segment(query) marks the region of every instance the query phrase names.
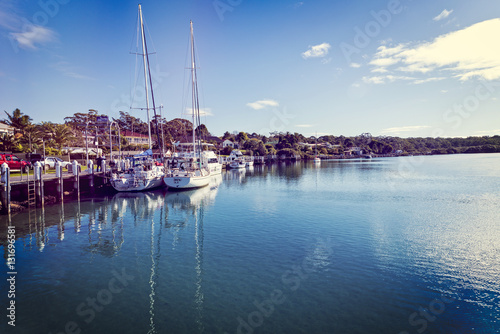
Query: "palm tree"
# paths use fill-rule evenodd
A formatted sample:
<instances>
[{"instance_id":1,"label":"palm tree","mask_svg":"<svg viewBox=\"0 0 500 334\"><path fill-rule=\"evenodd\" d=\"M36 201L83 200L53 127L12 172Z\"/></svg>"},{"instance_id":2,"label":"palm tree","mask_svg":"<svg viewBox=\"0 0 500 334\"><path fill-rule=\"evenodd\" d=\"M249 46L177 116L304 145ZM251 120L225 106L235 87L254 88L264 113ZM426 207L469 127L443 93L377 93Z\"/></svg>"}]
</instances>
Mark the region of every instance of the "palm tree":
<instances>
[{"instance_id":1,"label":"palm tree","mask_svg":"<svg viewBox=\"0 0 500 334\"><path fill-rule=\"evenodd\" d=\"M6 133L4 133L1 137L0 139L1 143L2 151L12 151L12 148L17 145L17 140L14 135L10 135Z\"/></svg>"},{"instance_id":2,"label":"palm tree","mask_svg":"<svg viewBox=\"0 0 500 334\"><path fill-rule=\"evenodd\" d=\"M75 139L73 133L68 125L64 124L55 124L53 130L53 136L52 138L55 144L58 148L60 151L64 145L70 141Z\"/></svg>"},{"instance_id":3,"label":"palm tree","mask_svg":"<svg viewBox=\"0 0 500 334\"><path fill-rule=\"evenodd\" d=\"M20 110L16 108L12 113L12 115L5 111L4 111L8 118L9 119L3 119L1 122L12 127L18 131L16 132L20 132L23 133L26 127L30 125L32 120L28 115L24 115Z\"/></svg>"}]
</instances>

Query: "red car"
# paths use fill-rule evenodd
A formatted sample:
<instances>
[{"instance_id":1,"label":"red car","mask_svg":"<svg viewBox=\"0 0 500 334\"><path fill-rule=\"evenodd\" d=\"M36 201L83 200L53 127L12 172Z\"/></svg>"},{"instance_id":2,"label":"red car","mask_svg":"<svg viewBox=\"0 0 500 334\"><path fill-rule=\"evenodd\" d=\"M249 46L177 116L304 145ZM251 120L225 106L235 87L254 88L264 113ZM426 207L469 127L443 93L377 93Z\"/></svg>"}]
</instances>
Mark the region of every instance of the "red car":
<instances>
[{"instance_id":1,"label":"red car","mask_svg":"<svg viewBox=\"0 0 500 334\"><path fill-rule=\"evenodd\" d=\"M31 164L30 163L19 158L17 156L10 153L0 153L0 167L3 163L7 163L7 164L11 170L21 170L21 169L26 172L28 172Z\"/></svg>"}]
</instances>

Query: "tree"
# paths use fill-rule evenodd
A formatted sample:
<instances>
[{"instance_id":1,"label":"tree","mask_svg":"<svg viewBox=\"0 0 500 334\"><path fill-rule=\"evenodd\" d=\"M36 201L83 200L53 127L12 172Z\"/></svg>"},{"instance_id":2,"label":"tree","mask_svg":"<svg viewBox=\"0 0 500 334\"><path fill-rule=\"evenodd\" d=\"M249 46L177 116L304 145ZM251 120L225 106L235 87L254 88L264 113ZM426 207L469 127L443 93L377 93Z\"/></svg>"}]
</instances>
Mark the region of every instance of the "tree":
<instances>
[{"instance_id":1,"label":"tree","mask_svg":"<svg viewBox=\"0 0 500 334\"><path fill-rule=\"evenodd\" d=\"M64 145L69 142L69 141L74 139L74 136L69 126L65 124L55 124L54 128L53 139L55 145L60 151Z\"/></svg>"},{"instance_id":2,"label":"tree","mask_svg":"<svg viewBox=\"0 0 500 334\"><path fill-rule=\"evenodd\" d=\"M248 139L248 137L246 133L244 132L239 132L235 139L236 139L237 142L242 143L246 142Z\"/></svg>"},{"instance_id":3,"label":"tree","mask_svg":"<svg viewBox=\"0 0 500 334\"><path fill-rule=\"evenodd\" d=\"M98 115L96 110L89 110L89 112L87 113L74 113L74 115L73 116L69 116L64 118L65 124L76 130L83 131L85 130L86 124L88 122L95 124L97 120ZM104 115L99 115L102 116L106 116Z\"/></svg>"},{"instance_id":4,"label":"tree","mask_svg":"<svg viewBox=\"0 0 500 334\"><path fill-rule=\"evenodd\" d=\"M169 133L172 139L175 141L184 139L192 135L192 130L193 126L191 122L185 119L177 118L166 123L164 127L165 134Z\"/></svg>"},{"instance_id":5,"label":"tree","mask_svg":"<svg viewBox=\"0 0 500 334\"><path fill-rule=\"evenodd\" d=\"M30 125L32 120L28 115L23 114L20 110L16 108L12 113L12 114L7 113L9 112L4 111L7 116L7 119L4 119L0 122L5 124L14 128L16 133L18 132L22 134L26 127Z\"/></svg>"},{"instance_id":6,"label":"tree","mask_svg":"<svg viewBox=\"0 0 500 334\"><path fill-rule=\"evenodd\" d=\"M211 136L211 135L207 128L205 124L201 124L195 129L196 135L199 138L207 138Z\"/></svg>"},{"instance_id":7,"label":"tree","mask_svg":"<svg viewBox=\"0 0 500 334\"><path fill-rule=\"evenodd\" d=\"M1 143L2 151L12 151L14 147L18 144L18 142L14 135L10 135L6 133L4 133L0 138Z\"/></svg>"}]
</instances>

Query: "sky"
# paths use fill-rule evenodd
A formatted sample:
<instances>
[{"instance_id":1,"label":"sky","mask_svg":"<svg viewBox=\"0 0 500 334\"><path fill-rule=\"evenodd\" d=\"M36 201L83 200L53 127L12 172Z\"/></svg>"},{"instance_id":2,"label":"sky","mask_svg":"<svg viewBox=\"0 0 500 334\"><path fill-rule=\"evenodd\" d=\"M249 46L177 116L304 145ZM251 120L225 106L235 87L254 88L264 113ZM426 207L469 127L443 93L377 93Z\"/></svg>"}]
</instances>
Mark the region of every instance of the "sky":
<instances>
[{"instance_id":1,"label":"sky","mask_svg":"<svg viewBox=\"0 0 500 334\"><path fill-rule=\"evenodd\" d=\"M189 66L189 21L193 20L199 92L202 120L212 134L220 136L225 132L243 131L265 135L274 132L297 132L309 136L317 135L354 136L369 132L374 136L426 137L462 137L500 134L500 4L497 0L317 0L290 1L248 0L202 0L160 1L144 0L142 4L156 105L163 106L161 113L167 120L190 117ZM146 121L145 105L142 63L137 37L138 2L123 0L98 1L94 0L0 0L0 108L9 113L18 108L36 123L44 121L63 123L65 117L93 109L116 119L122 110Z\"/></svg>"}]
</instances>

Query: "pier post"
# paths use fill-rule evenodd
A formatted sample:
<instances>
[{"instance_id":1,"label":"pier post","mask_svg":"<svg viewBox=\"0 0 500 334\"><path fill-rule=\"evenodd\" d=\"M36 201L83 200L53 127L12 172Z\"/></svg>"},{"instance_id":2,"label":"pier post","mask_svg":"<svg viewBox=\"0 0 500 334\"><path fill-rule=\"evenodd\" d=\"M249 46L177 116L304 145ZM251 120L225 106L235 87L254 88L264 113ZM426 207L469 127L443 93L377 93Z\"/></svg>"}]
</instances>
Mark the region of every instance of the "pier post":
<instances>
[{"instance_id":1,"label":"pier post","mask_svg":"<svg viewBox=\"0 0 500 334\"><path fill-rule=\"evenodd\" d=\"M80 186L79 181L80 167L77 161L75 159L72 164L73 170L72 170L74 177L74 190L76 191L76 195L79 201L80 199Z\"/></svg>"},{"instance_id":2,"label":"pier post","mask_svg":"<svg viewBox=\"0 0 500 334\"><path fill-rule=\"evenodd\" d=\"M11 211L10 204L10 192L11 188L10 183L10 169L6 163L1 164L1 182L3 183L0 195L1 195L2 211L5 215L6 214L10 215Z\"/></svg>"},{"instance_id":3,"label":"pier post","mask_svg":"<svg viewBox=\"0 0 500 334\"><path fill-rule=\"evenodd\" d=\"M89 175L90 173L89 182L89 187L91 192L95 191L94 190L94 178L93 161L91 160L90 159L87 165L87 171Z\"/></svg>"},{"instance_id":4,"label":"pier post","mask_svg":"<svg viewBox=\"0 0 500 334\"><path fill-rule=\"evenodd\" d=\"M35 163L34 170L36 192L36 202L37 206L44 206L44 194L43 187L42 170L42 166L40 162L39 161Z\"/></svg>"},{"instance_id":5,"label":"pier post","mask_svg":"<svg viewBox=\"0 0 500 334\"><path fill-rule=\"evenodd\" d=\"M57 191L57 200L61 202L63 202L64 195L63 188L63 178L62 165L58 160L55 165L57 181L57 187L56 185Z\"/></svg>"},{"instance_id":6,"label":"pier post","mask_svg":"<svg viewBox=\"0 0 500 334\"><path fill-rule=\"evenodd\" d=\"M103 159L101 162L101 170L103 173L104 176L106 173L106 160Z\"/></svg>"}]
</instances>

